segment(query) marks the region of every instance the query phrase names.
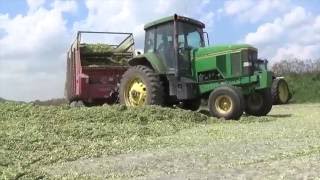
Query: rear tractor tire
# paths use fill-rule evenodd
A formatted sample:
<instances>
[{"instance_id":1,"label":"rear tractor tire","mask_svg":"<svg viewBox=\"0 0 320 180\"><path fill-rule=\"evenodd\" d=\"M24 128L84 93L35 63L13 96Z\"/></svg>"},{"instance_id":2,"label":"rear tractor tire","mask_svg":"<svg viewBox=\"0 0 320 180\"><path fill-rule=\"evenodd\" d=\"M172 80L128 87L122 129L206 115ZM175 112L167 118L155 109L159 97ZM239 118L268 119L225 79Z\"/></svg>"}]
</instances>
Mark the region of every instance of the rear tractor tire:
<instances>
[{"instance_id":1,"label":"rear tractor tire","mask_svg":"<svg viewBox=\"0 0 320 180\"><path fill-rule=\"evenodd\" d=\"M197 98L199 99L185 100L183 101L181 107L182 108L188 110L194 111L198 110L201 104L201 98Z\"/></svg>"},{"instance_id":2,"label":"rear tractor tire","mask_svg":"<svg viewBox=\"0 0 320 180\"><path fill-rule=\"evenodd\" d=\"M129 106L137 107L147 105L163 105L164 99L164 92L162 83L158 74L155 73L154 70L146 66L141 65L137 65L129 68L122 77L120 85L120 94L119 92L120 103L124 105Z\"/></svg>"},{"instance_id":3,"label":"rear tractor tire","mask_svg":"<svg viewBox=\"0 0 320 180\"><path fill-rule=\"evenodd\" d=\"M274 79L272 85L271 91L272 95L273 104L287 104L289 100L290 100L292 96L289 90L289 88L287 82L283 79Z\"/></svg>"},{"instance_id":4,"label":"rear tractor tire","mask_svg":"<svg viewBox=\"0 0 320 180\"><path fill-rule=\"evenodd\" d=\"M268 89L261 90L253 93L247 96L246 99L246 108L245 110L246 114L256 116L264 116L268 114L271 111L272 107L272 98L271 91L268 87Z\"/></svg>"},{"instance_id":5,"label":"rear tractor tire","mask_svg":"<svg viewBox=\"0 0 320 180\"><path fill-rule=\"evenodd\" d=\"M221 86L223 87L219 87L213 91L211 93L208 100L208 105L210 114L215 117L219 118L223 118L227 120L228 120L232 119L237 120L242 116L244 109L244 100L243 96L241 92L237 87L231 86Z\"/></svg>"}]
</instances>

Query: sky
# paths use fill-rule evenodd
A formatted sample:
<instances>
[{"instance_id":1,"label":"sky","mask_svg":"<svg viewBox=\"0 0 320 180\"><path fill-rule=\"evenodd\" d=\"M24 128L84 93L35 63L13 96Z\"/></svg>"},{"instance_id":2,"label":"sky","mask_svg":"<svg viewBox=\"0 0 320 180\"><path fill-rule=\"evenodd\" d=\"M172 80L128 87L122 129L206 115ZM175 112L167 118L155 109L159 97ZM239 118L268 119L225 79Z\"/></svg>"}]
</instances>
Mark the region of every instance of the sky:
<instances>
[{"instance_id":1,"label":"sky","mask_svg":"<svg viewBox=\"0 0 320 180\"><path fill-rule=\"evenodd\" d=\"M251 44L259 49L259 57L267 59L272 63L285 59L295 58L306 59L315 59L320 57L320 0L314 0L188 0L82 0L0 0L0 97L12 100L27 101L60 98L64 96L65 71L66 67L66 53L78 30L133 32L137 49L143 49L144 32L143 28L144 24L162 17L170 16L175 13L200 20L206 24L205 31L209 33L211 45L230 43L246 43Z\"/></svg>"}]
</instances>

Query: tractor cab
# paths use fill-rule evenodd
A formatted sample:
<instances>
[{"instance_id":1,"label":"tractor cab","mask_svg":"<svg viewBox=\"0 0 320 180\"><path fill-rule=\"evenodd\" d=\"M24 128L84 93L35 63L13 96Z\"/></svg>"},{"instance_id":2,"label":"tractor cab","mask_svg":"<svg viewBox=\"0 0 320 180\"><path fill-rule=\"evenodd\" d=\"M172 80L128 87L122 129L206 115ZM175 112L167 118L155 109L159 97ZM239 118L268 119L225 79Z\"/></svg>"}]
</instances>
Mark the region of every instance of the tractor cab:
<instances>
[{"instance_id":1,"label":"tractor cab","mask_svg":"<svg viewBox=\"0 0 320 180\"><path fill-rule=\"evenodd\" d=\"M176 76L188 77L192 77L191 58L191 54L192 50L205 46L203 34L203 29L205 26L204 24L198 21L188 18L180 16L176 15L169 17L158 20L145 25L145 29L146 33L145 38L145 48L144 50L146 54L154 53L162 62L165 68L163 69L166 74L173 74Z\"/></svg>"}]
</instances>

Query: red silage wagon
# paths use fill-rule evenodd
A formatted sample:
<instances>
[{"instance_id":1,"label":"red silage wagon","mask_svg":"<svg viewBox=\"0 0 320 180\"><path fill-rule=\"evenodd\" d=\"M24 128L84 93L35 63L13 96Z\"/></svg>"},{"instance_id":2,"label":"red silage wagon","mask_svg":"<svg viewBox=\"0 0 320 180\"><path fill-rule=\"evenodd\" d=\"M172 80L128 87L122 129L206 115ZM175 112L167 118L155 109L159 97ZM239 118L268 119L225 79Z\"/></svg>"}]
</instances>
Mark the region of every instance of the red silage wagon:
<instances>
[{"instance_id":1,"label":"red silage wagon","mask_svg":"<svg viewBox=\"0 0 320 180\"><path fill-rule=\"evenodd\" d=\"M127 60L133 57L134 51L134 41L132 33L102 32L79 31L75 40L67 54L67 68L65 88L65 94L66 98L72 106L89 105L93 105L107 103L115 103L118 99L118 87L123 73L127 70L128 67ZM90 35L91 39L89 38L90 43L85 43L81 36Z\"/></svg>"}]
</instances>

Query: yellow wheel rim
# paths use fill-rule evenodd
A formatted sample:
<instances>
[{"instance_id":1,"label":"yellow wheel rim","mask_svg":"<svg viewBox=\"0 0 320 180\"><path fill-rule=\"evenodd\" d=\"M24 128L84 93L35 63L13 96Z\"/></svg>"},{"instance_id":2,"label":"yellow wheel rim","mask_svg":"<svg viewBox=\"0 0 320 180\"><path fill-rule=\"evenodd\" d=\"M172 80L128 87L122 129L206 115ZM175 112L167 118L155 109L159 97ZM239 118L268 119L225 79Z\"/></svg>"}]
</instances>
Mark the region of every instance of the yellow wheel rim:
<instances>
[{"instance_id":1,"label":"yellow wheel rim","mask_svg":"<svg viewBox=\"0 0 320 180\"><path fill-rule=\"evenodd\" d=\"M147 90L146 86L142 80L140 78L136 77L129 81L125 89L124 93L125 104L128 106L141 106L145 105L146 100L147 96Z\"/></svg>"},{"instance_id":2,"label":"yellow wheel rim","mask_svg":"<svg viewBox=\"0 0 320 180\"><path fill-rule=\"evenodd\" d=\"M233 104L232 101L230 97L225 95L222 95L218 97L217 98L215 102L215 107L218 112L222 114L226 114L229 113L232 109Z\"/></svg>"},{"instance_id":3,"label":"yellow wheel rim","mask_svg":"<svg viewBox=\"0 0 320 180\"><path fill-rule=\"evenodd\" d=\"M279 98L281 101L282 102L286 102L289 96L288 88L284 82L281 82L279 85Z\"/></svg>"}]
</instances>

